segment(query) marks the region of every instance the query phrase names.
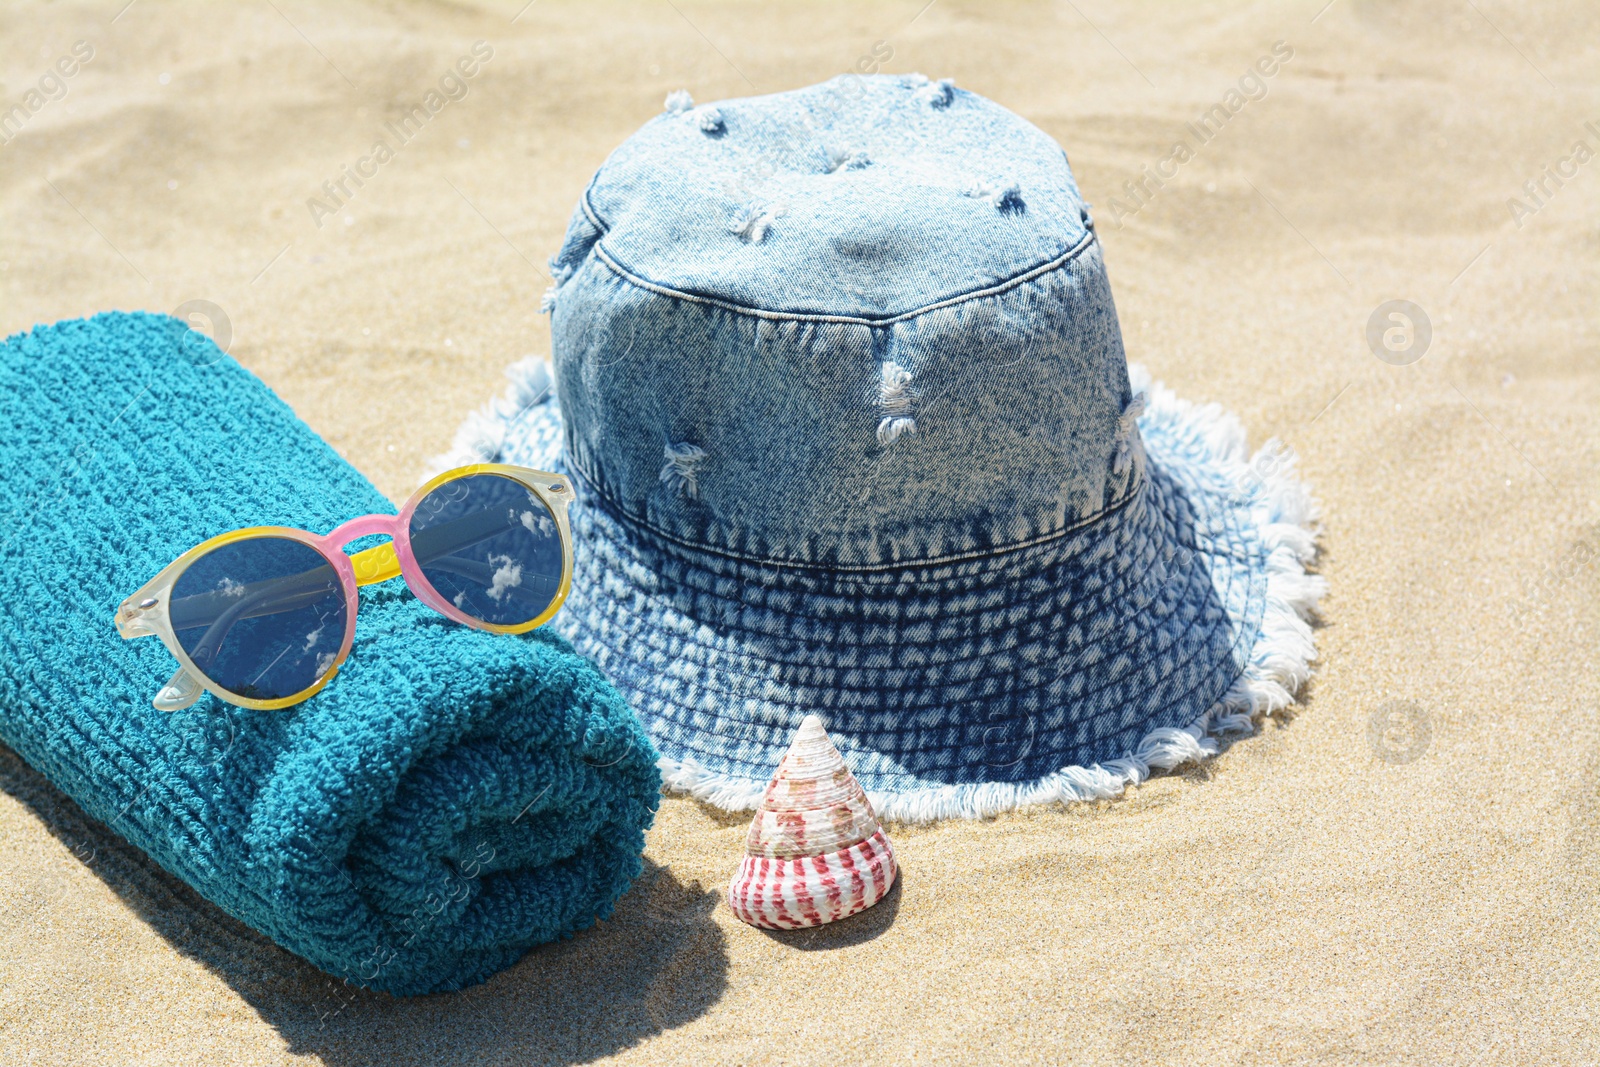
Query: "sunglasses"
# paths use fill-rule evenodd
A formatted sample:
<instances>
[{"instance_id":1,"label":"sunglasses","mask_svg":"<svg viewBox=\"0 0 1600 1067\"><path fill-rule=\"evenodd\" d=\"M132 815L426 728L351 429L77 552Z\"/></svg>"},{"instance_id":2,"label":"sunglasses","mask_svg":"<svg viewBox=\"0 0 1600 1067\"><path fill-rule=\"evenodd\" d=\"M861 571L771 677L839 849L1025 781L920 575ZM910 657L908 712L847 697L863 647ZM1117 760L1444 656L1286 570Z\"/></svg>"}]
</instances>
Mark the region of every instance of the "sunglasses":
<instances>
[{"instance_id":1,"label":"sunglasses","mask_svg":"<svg viewBox=\"0 0 1600 1067\"><path fill-rule=\"evenodd\" d=\"M120 605L114 621L123 639L158 635L181 666L151 702L158 710L175 711L195 703L205 690L237 706L268 711L304 702L331 681L350 652L355 634L359 587L401 576L418 599L448 618L476 629L513 634L534 630L555 615L570 590L572 551L567 509L573 494L564 476L497 463L448 470L421 487L396 515L369 515L350 520L323 537L289 527L252 527L213 537L184 553ZM378 534L391 540L351 555L343 550L352 542Z\"/></svg>"}]
</instances>

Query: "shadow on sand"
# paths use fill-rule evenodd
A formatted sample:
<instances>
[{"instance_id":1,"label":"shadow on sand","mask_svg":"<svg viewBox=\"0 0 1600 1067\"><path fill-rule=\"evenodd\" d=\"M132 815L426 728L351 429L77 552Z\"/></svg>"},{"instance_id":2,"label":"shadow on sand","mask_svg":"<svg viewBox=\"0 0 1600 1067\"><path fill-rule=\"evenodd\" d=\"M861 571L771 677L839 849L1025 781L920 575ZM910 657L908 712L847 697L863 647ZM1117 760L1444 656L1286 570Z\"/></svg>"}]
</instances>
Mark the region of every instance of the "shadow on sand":
<instances>
[{"instance_id":1,"label":"shadow on sand","mask_svg":"<svg viewBox=\"0 0 1600 1067\"><path fill-rule=\"evenodd\" d=\"M875 939L886 931L895 920L900 903L905 874L902 869L894 884L879 902L865 911L833 923L817 927L794 930L762 930L769 938L787 947L803 951L824 951L856 946Z\"/></svg>"},{"instance_id":2,"label":"shadow on sand","mask_svg":"<svg viewBox=\"0 0 1600 1067\"><path fill-rule=\"evenodd\" d=\"M292 1053L316 1056L332 1066L475 1063L574 1064L601 1058L698 1017L727 991L727 941L711 917L721 895L694 883L684 884L649 860L634 887L618 903L614 917L569 940L535 948L517 964L480 985L458 992L403 999L358 988L335 979L223 913L98 821L92 819L10 749L0 745L0 788L23 804L137 914L176 949L214 971L284 1038Z\"/></svg>"}]
</instances>

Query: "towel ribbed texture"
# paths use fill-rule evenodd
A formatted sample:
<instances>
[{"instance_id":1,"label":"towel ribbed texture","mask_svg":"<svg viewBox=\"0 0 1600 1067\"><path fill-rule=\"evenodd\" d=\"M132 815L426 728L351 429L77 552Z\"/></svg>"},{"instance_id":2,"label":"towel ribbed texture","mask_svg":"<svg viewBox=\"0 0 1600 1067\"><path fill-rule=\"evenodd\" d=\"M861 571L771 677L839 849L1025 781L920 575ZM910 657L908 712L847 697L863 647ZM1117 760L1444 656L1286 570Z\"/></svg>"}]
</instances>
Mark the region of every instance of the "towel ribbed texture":
<instances>
[{"instance_id":1,"label":"towel ribbed texture","mask_svg":"<svg viewBox=\"0 0 1600 1067\"><path fill-rule=\"evenodd\" d=\"M0 563L6 594L0 609L0 737L82 806L216 905L339 978L401 995L447 990L483 980L534 947L603 919L640 869L644 835L659 799L657 758L636 719L610 684L553 632L514 637L474 631L431 613L397 580L363 589L354 650L337 678L314 699L284 711L249 711L210 697L174 715L154 710L149 700L177 666L158 638L122 641L111 620L120 601L183 551L207 537L249 525L289 525L324 533L350 517L395 508L253 375L166 315L109 313L13 335L0 351Z\"/></svg>"}]
</instances>

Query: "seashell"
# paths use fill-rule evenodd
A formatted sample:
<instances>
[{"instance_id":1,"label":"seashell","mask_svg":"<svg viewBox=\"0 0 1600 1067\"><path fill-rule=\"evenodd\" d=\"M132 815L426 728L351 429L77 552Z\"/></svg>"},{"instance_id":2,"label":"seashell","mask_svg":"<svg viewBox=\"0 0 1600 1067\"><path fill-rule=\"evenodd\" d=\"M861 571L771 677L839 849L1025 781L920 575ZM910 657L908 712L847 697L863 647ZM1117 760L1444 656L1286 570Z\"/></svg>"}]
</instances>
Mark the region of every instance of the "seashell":
<instances>
[{"instance_id":1,"label":"seashell","mask_svg":"<svg viewBox=\"0 0 1600 1067\"><path fill-rule=\"evenodd\" d=\"M860 912L881 900L898 876L894 852L865 793L815 715L805 717L765 793L747 835L746 854L729 887L728 901L737 917L751 925L773 929L794 929L821 925Z\"/></svg>"}]
</instances>

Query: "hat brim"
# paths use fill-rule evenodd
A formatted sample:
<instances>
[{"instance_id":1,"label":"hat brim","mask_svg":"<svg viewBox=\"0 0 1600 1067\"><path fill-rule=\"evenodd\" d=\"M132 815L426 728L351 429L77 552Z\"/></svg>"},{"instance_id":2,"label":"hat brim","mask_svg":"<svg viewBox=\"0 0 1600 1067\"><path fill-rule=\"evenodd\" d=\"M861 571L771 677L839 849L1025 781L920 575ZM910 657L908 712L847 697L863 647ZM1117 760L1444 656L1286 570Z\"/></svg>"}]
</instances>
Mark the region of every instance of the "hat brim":
<instances>
[{"instance_id":1,"label":"hat brim","mask_svg":"<svg viewBox=\"0 0 1600 1067\"><path fill-rule=\"evenodd\" d=\"M572 593L554 625L601 668L629 699L659 749L665 784L732 811L755 808L799 721L819 713L883 818L896 821L985 816L1024 805L1115 797L1153 772L1210 757L1223 735L1249 733L1258 718L1291 703L1316 654L1309 620L1326 583L1305 571L1315 552L1315 505L1293 472L1293 455L1270 442L1252 458L1239 421L1218 407L1182 401L1134 365L1129 378L1149 399L1138 425L1145 449L1145 484L1128 505L1049 542L985 558L851 574L778 568L673 544L618 517L575 476L580 501L571 516L576 549ZM512 391L464 425L446 465L490 459L561 471L562 420L542 365L528 360L512 369Z\"/></svg>"}]
</instances>

